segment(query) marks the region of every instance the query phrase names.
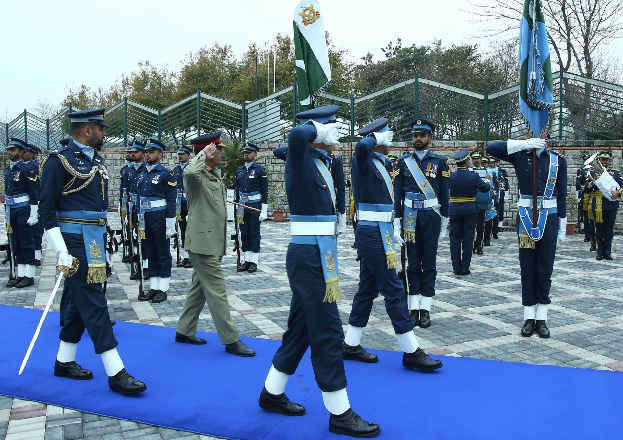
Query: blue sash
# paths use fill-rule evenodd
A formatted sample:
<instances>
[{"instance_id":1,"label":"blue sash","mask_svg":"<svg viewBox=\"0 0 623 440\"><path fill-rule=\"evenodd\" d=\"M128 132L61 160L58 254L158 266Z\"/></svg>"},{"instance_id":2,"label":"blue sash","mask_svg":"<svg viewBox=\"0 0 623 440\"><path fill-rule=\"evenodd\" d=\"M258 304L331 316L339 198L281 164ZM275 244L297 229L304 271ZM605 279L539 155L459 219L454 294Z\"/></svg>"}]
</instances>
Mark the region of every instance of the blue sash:
<instances>
[{"instance_id":1,"label":"blue sash","mask_svg":"<svg viewBox=\"0 0 623 440\"><path fill-rule=\"evenodd\" d=\"M149 206L152 201L162 200L162 197L140 197L139 212L139 229L140 239L145 239L145 210L155 211L162 210L166 209L166 205L164 206L152 208Z\"/></svg>"},{"instance_id":2,"label":"blue sash","mask_svg":"<svg viewBox=\"0 0 623 440\"><path fill-rule=\"evenodd\" d=\"M537 227L533 229L531 220L532 218L532 208L518 207L520 219L519 231L520 245L521 248L535 248L534 242L540 240L543 236L548 214L552 214L557 213L557 208L544 208L541 204L537 202L538 210ZM555 188L558 170L559 169L558 156L550 153L550 161L548 179L545 188L543 196L537 197L537 200L552 200L553 193ZM532 196L521 195L521 199L527 199L532 200Z\"/></svg>"},{"instance_id":3,"label":"blue sash","mask_svg":"<svg viewBox=\"0 0 623 440\"><path fill-rule=\"evenodd\" d=\"M5 227L6 229L6 233L9 234L13 233L13 231L10 222L10 212L13 207L13 209L25 207L30 205L30 201L21 202L16 204L14 200L21 197L28 196L28 194L26 193L15 195L5 195L6 217Z\"/></svg>"},{"instance_id":4,"label":"blue sash","mask_svg":"<svg viewBox=\"0 0 623 440\"><path fill-rule=\"evenodd\" d=\"M322 302L335 302L343 296L339 284L338 252L337 251L337 237L325 235L319 236L299 236L293 235L291 238L291 243L296 244L318 245L326 287L325 296ZM291 222L335 222L337 219L337 215L291 215Z\"/></svg>"},{"instance_id":5,"label":"blue sash","mask_svg":"<svg viewBox=\"0 0 623 440\"><path fill-rule=\"evenodd\" d=\"M380 161L380 160L373 159L373 162L377 169L379 171L383 178L387 187L387 189L392 201L394 201L394 193L393 184L388 172L384 165Z\"/></svg>"},{"instance_id":6,"label":"blue sash","mask_svg":"<svg viewBox=\"0 0 623 440\"><path fill-rule=\"evenodd\" d=\"M247 204L258 203L261 201L253 202L247 201L243 201L241 196L239 201L239 205L236 205L236 210L237 220L238 224L244 224L244 208ZM257 191L249 193L244 193L240 192L239 195L247 197L251 196L255 196L260 194L260 191Z\"/></svg>"},{"instance_id":7,"label":"blue sash","mask_svg":"<svg viewBox=\"0 0 623 440\"><path fill-rule=\"evenodd\" d=\"M120 212L121 218L124 219L127 215L127 207L128 199L127 190L124 188L121 189L122 192L122 196Z\"/></svg>"},{"instance_id":8,"label":"blue sash","mask_svg":"<svg viewBox=\"0 0 623 440\"><path fill-rule=\"evenodd\" d=\"M394 225L390 222L380 222L363 220L358 223L359 226L375 226L379 228L385 252L388 269L396 269L397 255L393 239L394 233ZM359 210L365 211L382 212L393 212L393 205L360 203L359 206Z\"/></svg>"},{"instance_id":9,"label":"blue sash","mask_svg":"<svg viewBox=\"0 0 623 440\"><path fill-rule=\"evenodd\" d=\"M87 284L103 283L107 278L106 274L105 245L104 236L106 232L105 221L107 214L106 212L88 211L83 210L81 211L57 211L57 218L67 220L58 222L60 232L82 235L88 266ZM79 224L80 220L101 220L105 220L100 224ZM75 219L75 223L70 220Z\"/></svg>"},{"instance_id":10,"label":"blue sash","mask_svg":"<svg viewBox=\"0 0 623 440\"><path fill-rule=\"evenodd\" d=\"M333 203L335 211L337 212L336 208L336 196L334 184L333 179L331 174L327 168L324 162L318 158L315 159L315 164L318 170L321 174L327 184L327 186L329 189Z\"/></svg>"},{"instance_id":11,"label":"blue sash","mask_svg":"<svg viewBox=\"0 0 623 440\"><path fill-rule=\"evenodd\" d=\"M411 200L430 200L436 197L434 190L421 170L419 166L412 156L405 158L405 162L421 192L422 198L416 197L417 193L407 193L407 198ZM403 216L403 231L406 242L415 242L415 230L417 218L417 210L410 207L405 206ZM440 214L438 207L431 207L436 212L439 216ZM413 198L409 198L410 194Z\"/></svg>"},{"instance_id":12,"label":"blue sash","mask_svg":"<svg viewBox=\"0 0 623 440\"><path fill-rule=\"evenodd\" d=\"M185 190L177 188L176 201L176 218L178 221L182 221L181 212L181 202L186 199L182 196L184 194Z\"/></svg>"}]
</instances>

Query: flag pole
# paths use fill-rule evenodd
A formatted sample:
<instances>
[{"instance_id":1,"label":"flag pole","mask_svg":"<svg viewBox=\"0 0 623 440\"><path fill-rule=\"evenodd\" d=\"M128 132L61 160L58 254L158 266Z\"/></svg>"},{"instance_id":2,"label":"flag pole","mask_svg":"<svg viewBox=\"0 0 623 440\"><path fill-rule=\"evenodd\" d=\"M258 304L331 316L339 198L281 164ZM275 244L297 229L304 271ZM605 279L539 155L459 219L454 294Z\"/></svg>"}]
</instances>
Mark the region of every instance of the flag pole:
<instances>
[{"instance_id":1,"label":"flag pole","mask_svg":"<svg viewBox=\"0 0 623 440\"><path fill-rule=\"evenodd\" d=\"M537 212L538 212L537 207L537 200L538 192L537 183L538 185L537 178L537 162L538 158L535 149L532 150L533 174L533 208L532 225L533 229L537 227L537 217L538 219Z\"/></svg>"}]
</instances>

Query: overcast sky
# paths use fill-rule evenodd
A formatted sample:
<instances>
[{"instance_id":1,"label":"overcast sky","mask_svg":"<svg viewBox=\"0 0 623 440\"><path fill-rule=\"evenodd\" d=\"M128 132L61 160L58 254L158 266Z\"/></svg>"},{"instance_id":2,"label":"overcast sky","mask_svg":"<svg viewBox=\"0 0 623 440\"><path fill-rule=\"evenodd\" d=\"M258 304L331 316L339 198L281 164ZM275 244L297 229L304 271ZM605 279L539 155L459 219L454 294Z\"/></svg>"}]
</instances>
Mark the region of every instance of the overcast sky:
<instances>
[{"instance_id":1,"label":"overcast sky","mask_svg":"<svg viewBox=\"0 0 623 440\"><path fill-rule=\"evenodd\" d=\"M177 71L185 55L213 42L231 45L238 57L254 42L261 46L275 37L278 33L292 35L292 19L297 0L149 0L110 0L103 2L68 0L20 0L6 1L2 8L2 36L0 40L0 120L12 120L25 110L34 111L39 100L46 100L53 105L61 102L69 85L86 84L92 88L102 87L107 88L124 74L129 74L141 59L158 65L168 64L171 69ZM473 16L464 10L470 6L466 0L437 0L430 2L407 0L319 0L326 30L330 33L336 46L346 48L355 59L371 52L378 61L382 56L380 48L400 36L404 46L429 44L436 38L441 39L444 46L465 43L478 43L486 48L488 42L480 37L483 25L473 23Z\"/></svg>"}]
</instances>

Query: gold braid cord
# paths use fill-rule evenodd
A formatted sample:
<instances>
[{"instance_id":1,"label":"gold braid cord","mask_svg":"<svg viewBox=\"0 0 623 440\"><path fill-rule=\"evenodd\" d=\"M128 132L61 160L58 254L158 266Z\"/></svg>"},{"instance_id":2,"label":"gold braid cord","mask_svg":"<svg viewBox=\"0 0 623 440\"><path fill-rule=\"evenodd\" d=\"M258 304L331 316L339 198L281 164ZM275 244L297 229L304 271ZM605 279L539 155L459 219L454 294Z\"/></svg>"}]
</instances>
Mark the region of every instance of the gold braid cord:
<instances>
[{"instance_id":1,"label":"gold braid cord","mask_svg":"<svg viewBox=\"0 0 623 440\"><path fill-rule=\"evenodd\" d=\"M66 158L62 155L57 155L63 166L68 173L74 177L63 189L61 196L65 196L74 193L79 192L90 184L99 170L99 166L93 166L88 174L84 174L77 171L71 166ZM74 185L76 179L86 180L83 184L78 187L73 189L69 189Z\"/></svg>"}]
</instances>

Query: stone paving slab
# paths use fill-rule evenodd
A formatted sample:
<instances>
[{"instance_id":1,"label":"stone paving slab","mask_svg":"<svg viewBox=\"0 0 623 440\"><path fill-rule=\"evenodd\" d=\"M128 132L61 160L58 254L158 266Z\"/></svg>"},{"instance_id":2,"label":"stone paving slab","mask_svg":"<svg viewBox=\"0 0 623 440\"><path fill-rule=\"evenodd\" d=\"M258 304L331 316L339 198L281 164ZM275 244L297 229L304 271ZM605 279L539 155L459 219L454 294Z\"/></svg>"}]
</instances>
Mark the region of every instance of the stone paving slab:
<instances>
[{"instance_id":1,"label":"stone paving slab","mask_svg":"<svg viewBox=\"0 0 623 440\"><path fill-rule=\"evenodd\" d=\"M623 371L623 294L620 289L623 268L616 253L613 261L597 261L581 235L570 236L557 250L548 323L552 334L551 339L524 338L518 333L523 320L516 234L506 228L482 255L473 257L471 276L458 277L452 274L447 236L440 244L438 252L436 294L431 312L433 324L429 329L416 329L416 335L421 346L430 354L465 357L577 368ZM285 271L285 259L289 237L289 224L265 222L262 227L262 251L258 273L236 273L236 256L231 253L223 258L223 265L232 315L241 335L279 340L286 328L291 295ZM84 413L57 407L0 396L0 440L39 439L131 439L146 440L191 439L212 440L210 437ZM121 262L117 253L113 275L108 279L107 294L111 319L170 327L176 327L192 275L192 270L174 266L168 300L160 304L137 302L137 283L129 279L129 267ZM35 286L24 289L8 289L0 282L0 304L31 308L43 308L55 281L54 260L52 250L44 251L43 267L37 270ZM340 282L345 297L337 303L345 330L353 298L357 290L359 266L353 248L354 236L350 228L338 241ZM382 298L378 298L373 305L369 323L362 336L362 345L373 349L399 350ZM198 330L216 331L207 306L200 316ZM111 213L108 218L113 227L118 226L119 217ZM0 280L8 277L8 266L0 266ZM4 221L0 221L0 242L6 239L3 230ZM59 294L52 305L56 312L60 308ZM615 244L623 238L615 236Z\"/></svg>"}]
</instances>

